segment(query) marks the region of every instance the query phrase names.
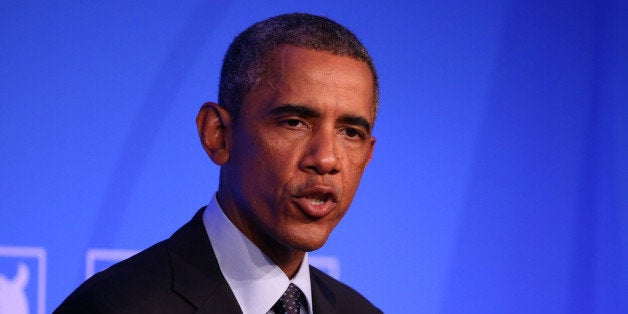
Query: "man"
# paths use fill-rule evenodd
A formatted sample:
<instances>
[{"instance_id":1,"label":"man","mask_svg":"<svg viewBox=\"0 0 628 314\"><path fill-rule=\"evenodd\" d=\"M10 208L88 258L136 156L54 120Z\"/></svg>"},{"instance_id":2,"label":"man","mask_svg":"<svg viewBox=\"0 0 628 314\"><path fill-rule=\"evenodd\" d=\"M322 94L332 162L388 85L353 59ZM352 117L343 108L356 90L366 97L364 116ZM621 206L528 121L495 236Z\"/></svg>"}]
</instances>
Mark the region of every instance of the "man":
<instances>
[{"instance_id":1,"label":"man","mask_svg":"<svg viewBox=\"0 0 628 314\"><path fill-rule=\"evenodd\" d=\"M354 290L308 265L307 252L320 248L347 210L357 189L363 171L371 158L375 141L371 134L378 104L378 82L373 62L364 47L350 31L326 18L305 14L286 14L256 23L233 40L224 59L219 90L219 103L206 103L200 110L196 122L203 147L213 162L220 166L219 188L211 202L170 238L90 278L65 300L55 312L154 313L376 313L382 312Z\"/></svg>"}]
</instances>

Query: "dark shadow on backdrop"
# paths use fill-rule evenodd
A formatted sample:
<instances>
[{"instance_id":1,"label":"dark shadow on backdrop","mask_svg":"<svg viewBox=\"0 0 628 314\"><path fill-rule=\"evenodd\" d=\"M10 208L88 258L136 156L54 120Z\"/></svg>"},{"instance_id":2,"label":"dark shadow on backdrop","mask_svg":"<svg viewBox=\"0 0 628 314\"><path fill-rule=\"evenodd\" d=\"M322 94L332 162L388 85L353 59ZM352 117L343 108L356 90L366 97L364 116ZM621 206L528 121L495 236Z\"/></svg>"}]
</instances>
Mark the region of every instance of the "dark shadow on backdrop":
<instances>
[{"instance_id":1,"label":"dark shadow on backdrop","mask_svg":"<svg viewBox=\"0 0 628 314\"><path fill-rule=\"evenodd\" d=\"M598 288L619 271L612 261L621 261L611 246L619 243L619 224L607 218L617 216L612 201L614 188L612 150L604 145L612 145L612 140L606 137L613 132L608 125L611 115L608 102L600 93L604 83L604 60L608 31L603 23L606 2L584 1L563 4L543 1L513 1L507 15L491 91L477 148L466 204L461 217L460 228L441 309L443 313L520 313L551 312L591 313L599 309ZM609 239L604 260L612 262L604 274L599 273L600 234ZM604 290L615 295L604 296L610 311L619 291L611 286Z\"/></svg>"}]
</instances>

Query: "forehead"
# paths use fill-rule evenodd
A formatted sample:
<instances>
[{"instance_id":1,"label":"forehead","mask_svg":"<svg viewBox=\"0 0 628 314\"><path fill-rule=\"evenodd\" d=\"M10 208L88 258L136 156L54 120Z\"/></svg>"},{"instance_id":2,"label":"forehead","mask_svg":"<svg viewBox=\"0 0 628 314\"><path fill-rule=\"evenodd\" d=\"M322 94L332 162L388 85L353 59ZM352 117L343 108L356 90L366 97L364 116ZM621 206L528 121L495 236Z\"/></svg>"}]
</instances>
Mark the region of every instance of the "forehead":
<instances>
[{"instance_id":1,"label":"forehead","mask_svg":"<svg viewBox=\"0 0 628 314\"><path fill-rule=\"evenodd\" d=\"M267 60L264 73L260 79L258 87L282 94L289 94L293 96L297 93L306 99L308 95L315 98L319 101L333 102L332 95L338 96L340 101L353 107L364 107L370 111L372 116L375 117L374 86L374 81L371 70L366 62L346 56L335 55L326 51L321 51L289 45L285 45L275 49Z\"/></svg>"}]
</instances>

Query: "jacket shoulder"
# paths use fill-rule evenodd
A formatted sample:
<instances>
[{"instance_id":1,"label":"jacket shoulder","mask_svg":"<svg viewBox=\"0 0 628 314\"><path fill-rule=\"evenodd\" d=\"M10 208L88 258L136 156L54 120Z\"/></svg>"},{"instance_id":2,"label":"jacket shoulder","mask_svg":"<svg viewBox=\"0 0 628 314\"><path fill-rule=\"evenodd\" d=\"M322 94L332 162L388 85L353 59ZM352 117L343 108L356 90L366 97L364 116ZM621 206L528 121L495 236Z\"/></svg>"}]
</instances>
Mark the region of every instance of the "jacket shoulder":
<instances>
[{"instance_id":1,"label":"jacket shoulder","mask_svg":"<svg viewBox=\"0 0 628 314\"><path fill-rule=\"evenodd\" d=\"M166 304L193 308L182 299L174 294L172 287L172 275L168 253L165 240L143 251L100 272L89 278L64 300L62 304L56 309L54 313L133 313L145 311L154 306L162 306Z\"/></svg>"}]
</instances>

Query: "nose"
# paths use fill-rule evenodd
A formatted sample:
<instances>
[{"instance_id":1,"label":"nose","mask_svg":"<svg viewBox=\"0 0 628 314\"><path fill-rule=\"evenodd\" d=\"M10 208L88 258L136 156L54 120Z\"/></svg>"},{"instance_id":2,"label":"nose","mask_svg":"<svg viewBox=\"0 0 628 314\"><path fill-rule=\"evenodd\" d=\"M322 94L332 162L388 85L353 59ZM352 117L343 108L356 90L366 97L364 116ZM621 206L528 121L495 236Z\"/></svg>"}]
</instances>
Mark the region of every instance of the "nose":
<instances>
[{"instance_id":1,"label":"nose","mask_svg":"<svg viewBox=\"0 0 628 314\"><path fill-rule=\"evenodd\" d=\"M316 173L320 175L329 174L335 174L341 171L341 165L339 153L339 145L336 134L332 131L325 131L320 130L314 134L306 144L305 152L300 163L300 168L306 172Z\"/></svg>"}]
</instances>

